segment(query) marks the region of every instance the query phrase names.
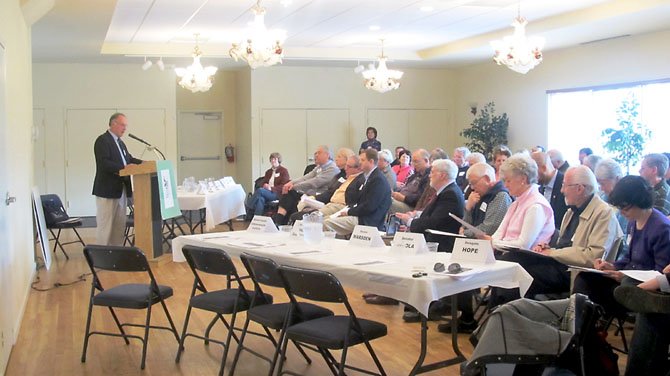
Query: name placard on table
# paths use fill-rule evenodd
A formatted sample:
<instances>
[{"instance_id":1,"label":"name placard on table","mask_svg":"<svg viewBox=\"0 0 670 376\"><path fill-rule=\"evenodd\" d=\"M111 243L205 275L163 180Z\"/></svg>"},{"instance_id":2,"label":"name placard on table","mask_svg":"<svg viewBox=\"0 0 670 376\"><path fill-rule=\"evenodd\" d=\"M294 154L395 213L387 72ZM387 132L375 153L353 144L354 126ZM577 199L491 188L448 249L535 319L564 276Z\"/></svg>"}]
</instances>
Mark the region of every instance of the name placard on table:
<instances>
[{"instance_id":1,"label":"name placard on table","mask_svg":"<svg viewBox=\"0 0 670 376\"><path fill-rule=\"evenodd\" d=\"M293 225L290 235L292 237L296 237L303 238L304 236L303 221L301 220L296 220Z\"/></svg>"},{"instance_id":2,"label":"name placard on table","mask_svg":"<svg viewBox=\"0 0 670 376\"><path fill-rule=\"evenodd\" d=\"M495 261L490 240L486 240L463 238L457 238L454 243L454 247L452 253L451 262L458 262L483 263L487 264L496 262Z\"/></svg>"},{"instance_id":3,"label":"name placard on table","mask_svg":"<svg viewBox=\"0 0 670 376\"><path fill-rule=\"evenodd\" d=\"M220 181L224 189L226 189L230 187L235 185L234 179L230 176L227 176L220 179Z\"/></svg>"},{"instance_id":4,"label":"name placard on table","mask_svg":"<svg viewBox=\"0 0 670 376\"><path fill-rule=\"evenodd\" d=\"M349 243L352 245L368 247L381 247L385 245L379 233L379 230L375 227L370 226L356 225L349 241Z\"/></svg>"},{"instance_id":5,"label":"name placard on table","mask_svg":"<svg viewBox=\"0 0 670 376\"><path fill-rule=\"evenodd\" d=\"M279 231L270 217L257 215L253 217L253 218L247 230L247 231L257 233L275 233Z\"/></svg>"},{"instance_id":6,"label":"name placard on table","mask_svg":"<svg viewBox=\"0 0 670 376\"><path fill-rule=\"evenodd\" d=\"M406 255L416 255L424 253L428 251L424 235L421 233L397 232L394 237L391 249L391 253Z\"/></svg>"}]
</instances>

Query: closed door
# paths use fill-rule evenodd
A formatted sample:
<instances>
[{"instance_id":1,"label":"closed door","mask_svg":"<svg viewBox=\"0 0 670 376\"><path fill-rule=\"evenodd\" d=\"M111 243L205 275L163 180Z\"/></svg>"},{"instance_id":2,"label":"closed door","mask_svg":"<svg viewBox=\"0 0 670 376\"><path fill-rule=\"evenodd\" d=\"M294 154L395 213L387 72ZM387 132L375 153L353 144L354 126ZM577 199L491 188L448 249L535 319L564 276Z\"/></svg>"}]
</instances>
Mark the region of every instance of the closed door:
<instances>
[{"instance_id":1,"label":"closed door","mask_svg":"<svg viewBox=\"0 0 670 376\"><path fill-rule=\"evenodd\" d=\"M39 188L40 192L48 193L46 181L46 148L45 135L46 133L44 109L33 109L33 172L34 184Z\"/></svg>"},{"instance_id":2,"label":"closed door","mask_svg":"<svg viewBox=\"0 0 670 376\"><path fill-rule=\"evenodd\" d=\"M270 166L268 158L271 152L278 152L282 155L283 159L282 165L287 168L292 179L302 176L305 166L309 163L309 159L312 158L313 151L307 151L306 113L304 109L272 110L267 109L262 111L261 127L260 168L256 173L254 179L260 176Z\"/></svg>"},{"instance_id":3,"label":"closed door","mask_svg":"<svg viewBox=\"0 0 670 376\"><path fill-rule=\"evenodd\" d=\"M349 110L341 109L311 109L306 111L307 131L307 150L308 156L313 163L313 153L319 145L327 145L332 151L334 155L340 147L349 147L350 143L349 132ZM355 147L353 151L358 152L358 147Z\"/></svg>"},{"instance_id":4,"label":"closed door","mask_svg":"<svg viewBox=\"0 0 670 376\"><path fill-rule=\"evenodd\" d=\"M391 150L393 153L396 146L403 146L408 147L409 141L409 134L410 130L409 123L408 110L402 109L368 109L368 125L376 128L378 132L378 138L382 144L382 148ZM358 139L357 147L359 147L361 142L365 140L365 134L362 133Z\"/></svg>"},{"instance_id":5,"label":"closed door","mask_svg":"<svg viewBox=\"0 0 670 376\"><path fill-rule=\"evenodd\" d=\"M12 323L12 304L7 303L7 297L13 296L10 292L14 289L14 284L10 277L10 245L12 237L8 227L8 209L5 199L8 194L7 177L7 170L8 168L6 158L0 158L0 193L1 197L0 208L0 293L5 299L4 304L0 304L0 371L3 372L6 368L13 342ZM5 153L12 146L7 144L5 137L7 126L7 113L5 104L7 85L6 86L5 51L4 46L0 42L0 145ZM24 192L23 197L30 196Z\"/></svg>"},{"instance_id":6,"label":"closed door","mask_svg":"<svg viewBox=\"0 0 670 376\"><path fill-rule=\"evenodd\" d=\"M221 112L181 112L179 116L179 136L178 182L187 177L193 177L197 180L202 180L209 177L219 179L223 174L223 143L222 134L223 116Z\"/></svg>"}]
</instances>

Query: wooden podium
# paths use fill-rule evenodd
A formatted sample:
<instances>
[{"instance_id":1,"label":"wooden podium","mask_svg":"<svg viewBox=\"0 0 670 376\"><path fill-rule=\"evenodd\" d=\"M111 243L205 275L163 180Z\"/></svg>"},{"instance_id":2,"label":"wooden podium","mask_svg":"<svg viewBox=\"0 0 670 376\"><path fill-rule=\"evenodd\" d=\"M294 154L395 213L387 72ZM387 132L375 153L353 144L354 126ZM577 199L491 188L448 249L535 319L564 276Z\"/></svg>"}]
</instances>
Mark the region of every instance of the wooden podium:
<instances>
[{"instance_id":1,"label":"wooden podium","mask_svg":"<svg viewBox=\"0 0 670 376\"><path fill-rule=\"evenodd\" d=\"M162 221L160 211L160 206L156 173L156 161L145 161L140 164L129 164L119 172L120 176L133 176L134 217L135 239L135 246L144 252L150 260L156 258L163 254L162 243Z\"/></svg>"}]
</instances>

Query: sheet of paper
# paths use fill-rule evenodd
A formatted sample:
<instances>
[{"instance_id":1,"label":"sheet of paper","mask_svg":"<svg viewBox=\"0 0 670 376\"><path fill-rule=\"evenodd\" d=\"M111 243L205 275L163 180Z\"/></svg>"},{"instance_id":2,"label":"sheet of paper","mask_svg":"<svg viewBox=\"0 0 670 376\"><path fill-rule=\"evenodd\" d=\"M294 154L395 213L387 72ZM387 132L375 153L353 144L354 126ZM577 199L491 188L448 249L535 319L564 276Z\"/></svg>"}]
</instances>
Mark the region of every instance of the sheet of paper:
<instances>
[{"instance_id":1,"label":"sheet of paper","mask_svg":"<svg viewBox=\"0 0 670 376\"><path fill-rule=\"evenodd\" d=\"M465 238L465 235L448 232L431 229L427 229L426 232L438 235L449 236Z\"/></svg>"},{"instance_id":2,"label":"sheet of paper","mask_svg":"<svg viewBox=\"0 0 670 376\"><path fill-rule=\"evenodd\" d=\"M657 276L662 275L658 271L652 270L620 270L623 274L629 277L642 282L655 278Z\"/></svg>"},{"instance_id":3,"label":"sheet of paper","mask_svg":"<svg viewBox=\"0 0 670 376\"><path fill-rule=\"evenodd\" d=\"M475 237L479 237L486 236L486 233L466 222L457 216L451 213L448 215L457 221L467 229L472 230L475 236Z\"/></svg>"},{"instance_id":4,"label":"sheet of paper","mask_svg":"<svg viewBox=\"0 0 670 376\"><path fill-rule=\"evenodd\" d=\"M578 266L568 265L568 268L574 270L580 271L589 272L600 274L607 274L603 271L591 268L584 267Z\"/></svg>"}]
</instances>

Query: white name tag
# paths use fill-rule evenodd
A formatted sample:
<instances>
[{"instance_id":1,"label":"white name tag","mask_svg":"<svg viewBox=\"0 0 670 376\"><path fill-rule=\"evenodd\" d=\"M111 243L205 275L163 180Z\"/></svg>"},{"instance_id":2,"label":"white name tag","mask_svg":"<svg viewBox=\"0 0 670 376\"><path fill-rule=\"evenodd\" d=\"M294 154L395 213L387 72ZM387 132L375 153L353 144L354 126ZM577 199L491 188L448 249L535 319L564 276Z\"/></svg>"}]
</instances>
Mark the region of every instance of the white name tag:
<instances>
[{"instance_id":1,"label":"white name tag","mask_svg":"<svg viewBox=\"0 0 670 376\"><path fill-rule=\"evenodd\" d=\"M247 231L257 233L275 233L279 231L270 217L256 215L251 222L247 230Z\"/></svg>"},{"instance_id":2,"label":"white name tag","mask_svg":"<svg viewBox=\"0 0 670 376\"><path fill-rule=\"evenodd\" d=\"M340 177L338 180L338 182L343 183L347 180L343 177Z\"/></svg>"},{"instance_id":3,"label":"white name tag","mask_svg":"<svg viewBox=\"0 0 670 376\"><path fill-rule=\"evenodd\" d=\"M490 240L485 240L461 238L456 238L454 244L451 260L453 262L478 263L484 263L486 264L495 262L495 260Z\"/></svg>"},{"instance_id":4,"label":"white name tag","mask_svg":"<svg viewBox=\"0 0 670 376\"><path fill-rule=\"evenodd\" d=\"M279 177L280 175L280 173L275 173L274 175L275 177Z\"/></svg>"},{"instance_id":5,"label":"white name tag","mask_svg":"<svg viewBox=\"0 0 670 376\"><path fill-rule=\"evenodd\" d=\"M466 172L462 171L458 173L458 176L463 176L466 174L464 173Z\"/></svg>"},{"instance_id":6,"label":"white name tag","mask_svg":"<svg viewBox=\"0 0 670 376\"><path fill-rule=\"evenodd\" d=\"M398 255L416 255L424 253L428 251L424 235L421 233L397 232L394 237L391 252Z\"/></svg>"},{"instance_id":7,"label":"white name tag","mask_svg":"<svg viewBox=\"0 0 670 376\"><path fill-rule=\"evenodd\" d=\"M487 204L486 202L482 202L480 206L480 209L479 210L483 212L486 212L487 208Z\"/></svg>"},{"instance_id":8,"label":"white name tag","mask_svg":"<svg viewBox=\"0 0 670 376\"><path fill-rule=\"evenodd\" d=\"M291 237L297 237L302 238L304 237L303 222L302 220L296 220L293 225L291 233Z\"/></svg>"},{"instance_id":9,"label":"white name tag","mask_svg":"<svg viewBox=\"0 0 670 376\"><path fill-rule=\"evenodd\" d=\"M377 228L369 226L357 225L354 229L349 242L352 245L368 247L381 247L385 245L381 237Z\"/></svg>"}]
</instances>

